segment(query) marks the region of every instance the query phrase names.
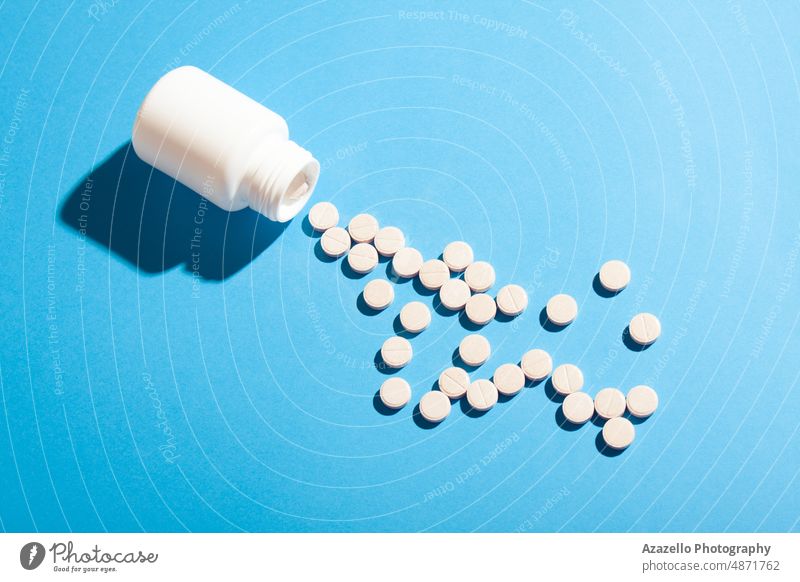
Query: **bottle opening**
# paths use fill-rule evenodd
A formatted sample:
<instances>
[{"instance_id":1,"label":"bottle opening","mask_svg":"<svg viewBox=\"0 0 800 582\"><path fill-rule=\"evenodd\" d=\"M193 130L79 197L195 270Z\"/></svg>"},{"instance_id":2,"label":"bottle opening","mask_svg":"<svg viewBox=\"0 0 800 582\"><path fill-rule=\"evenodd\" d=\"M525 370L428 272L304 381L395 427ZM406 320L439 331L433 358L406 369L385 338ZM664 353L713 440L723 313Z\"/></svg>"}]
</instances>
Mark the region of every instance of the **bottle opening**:
<instances>
[{"instance_id":1,"label":"bottle opening","mask_svg":"<svg viewBox=\"0 0 800 582\"><path fill-rule=\"evenodd\" d=\"M312 158L295 176L291 181L282 196L279 204L276 209L276 220L280 222L284 222L289 220L299 213L306 203L312 193L318 177L319 171L319 164Z\"/></svg>"}]
</instances>

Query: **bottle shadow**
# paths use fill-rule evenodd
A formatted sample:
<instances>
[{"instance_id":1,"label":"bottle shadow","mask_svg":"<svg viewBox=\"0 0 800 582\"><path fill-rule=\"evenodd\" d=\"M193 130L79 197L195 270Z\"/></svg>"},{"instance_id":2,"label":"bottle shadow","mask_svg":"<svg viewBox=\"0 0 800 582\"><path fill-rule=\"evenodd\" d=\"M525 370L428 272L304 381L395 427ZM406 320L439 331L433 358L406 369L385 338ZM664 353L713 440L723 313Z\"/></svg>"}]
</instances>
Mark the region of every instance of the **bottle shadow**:
<instances>
[{"instance_id":1,"label":"bottle shadow","mask_svg":"<svg viewBox=\"0 0 800 582\"><path fill-rule=\"evenodd\" d=\"M59 214L61 222L95 244L106 248L145 275L157 275L182 265L188 272L209 280L221 281L242 270L279 238L289 223L276 223L250 209L227 212L143 161L136 155L129 140L88 174L70 192L61 206Z\"/></svg>"}]
</instances>

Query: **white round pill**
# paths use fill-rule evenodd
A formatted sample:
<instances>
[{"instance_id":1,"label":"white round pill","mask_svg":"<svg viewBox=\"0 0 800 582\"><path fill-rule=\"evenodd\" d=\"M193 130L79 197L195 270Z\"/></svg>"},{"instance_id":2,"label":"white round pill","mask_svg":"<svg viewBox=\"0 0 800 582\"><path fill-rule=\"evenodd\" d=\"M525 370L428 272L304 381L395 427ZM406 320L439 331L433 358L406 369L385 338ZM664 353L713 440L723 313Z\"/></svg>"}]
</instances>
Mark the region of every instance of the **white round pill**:
<instances>
[{"instance_id":1,"label":"white round pill","mask_svg":"<svg viewBox=\"0 0 800 582\"><path fill-rule=\"evenodd\" d=\"M419 405L420 413L424 419L432 423L438 423L442 421L449 415L451 408L450 399L444 393L437 391L432 391L425 394L421 399Z\"/></svg>"},{"instance_id":2,"label":"white round pill","mask_svg":"<svg viewBox=\"0 0 800 582\"><path fill-rule=\"evenodd\" d=\"M480 379L471 383L467 390L467 401L473 409L480 411L485 411L490 409L497 403L499 394L496 386L491 381L484 379Z\"/></svg>"},{"instance_id":3,"label":"white round pill","mask_svg":"<svg viewBox=\"0 0 800 582\"><path fill-rule=\"evenodd\" d=\"M462 361L468 365L473 366L480 366L488 359L491 353L491 347L489 342L484 336L477 334L471 334L462 339L459 345L459 355Z\"/></svg>"},{"instance_id":4,"label":"white round pill","mask_svg":"<svg viewBox=\"0 0 800 582\"><path fill-rule=\"evenodd\" d=\"M381 386L379 393L380 398L382 402L387 408L394 409L399 409L403 407L410 401L411 395L411 388L408 382L401 378L395 377L386 380Z\"/></svg>"},{"instance_id":5,"label":"white round pill","mask_svg":"<svg viewBox=\"0 0 800 582\"><path fill-rule=\"evenodd\" d=\"M352 218L348 225L348 231L353 240L358 243L362 243L371 242L374 238L378 231L379 227L377 219L373 216L369 214L359 214Z\"/></svg>"},{"instance_id":6,"label":"white round pill","mask_svg":"<svg viewBox=\"0 0 800 582\"><path fill-rule=\"evenodd\" d=\"M392 226L388 226L380 229L376 234L373 243L378 252L383 256L390 257L394 255L397 251L405 246L405 238L403 233L399 228Z\"/></svg>"},{"instance_id":7,"label":"white round pill","mask_svg":"<svg viewBox=\"0 0 800 582\"><path fill-rule=\"evenodd\" d=\"M603 439L609 447L620 450L628 447L633 441L635 437L635 427L628 419L620 417L616 417L607 421L603 427L602 431Z\"/></svg>"},{"instance_id":8,"label":"white round pill","mask_svg":"<svg viewBox=\"0 0 800 582\"><path fill-rule=\"evenodd\" d=\"M413 350L411 344L407 339L398 336L394 336L387 339L383 344L381 348L381 356L386 365L392 368L401 368L408 364L411 360L413 355Z\"/></svg>"},{"instance_id":9,"label":"white round pill","mask_svg":"<svg viewBox=\"0 0 800 582\"><path fill-rule=\"evenodd\" d=\"M314 204L308 213L309 221L313 229L317 231L323 232L337 225L339 220L339 214L337 208L330 202L324 201Z\"/></svg>"},{"instance_id":10,"label":"white round pill","mask_svg":"<svg viewBox=\"0 0 800 582\"><path fill-rule=\"evenodd\" d=\"M534 381L539 381L545 378L551 373L553 365L552 358L546 351L539 349L532 349L524 354L521 360L521 368L528 379Z\"/></svg>"},{"instance_id":11,"label":"white round pill","mask_svg":"<svg viewBox=\"0 0 800 582\"><path fill-rule=\"evenodd\" d=\"M572 364L562 364L555 368L552 374L552 383L555 391L562 395L567 395L579 391L583 387L584 381L584 377L582 371L576 366Z\"/></svg>"},{"instance_id":12,"label":"white round pill","mask_svg":"<svg viewBox=\"0 0 800 582\"><path fill-rule=\"evenodd\" d=\"M462 279L448 279L442 286L439 291L439 299L443 306L450 310L455 311L463 309L471 295L471 292L467 284Z\"/></svg>"},{"instance_id":13,"label":"white round pill","mask_svg":"<svg viewBox=\"0 0 800 582\"><path fill-rule=\"evenodd\" d=\"M480 293L469 297L465 305L465 311L468 319L473 323L480 325L486 325L495 317L497 309L495 301L492 297L484 293Z\"/></svg>"},{"instance_id":14,"label":"white round pill","mask_svg":"<svg viewBox=\"0 0 800 582\"><path fill-rule=\"evenodd\" d=\"M431 314L429 309L424 303L417 301L413 301L403 306L399 316L401 324L406 331L413 333L418 333L427 328L431 321Z\"/></svg>"},{"instance_id":15,"label":"white round pill","mask_svg":"<svg viewBox=\"0 0 800 582\"><path fill-rule=\"evenodd\" d=\"M499 392L506 396L511 396L516 394L524 387L525 381L525 377L521 368L517 364L508 363L500 366L495 370L492 381Z\"/></svg>"},{"instance_id":16,"label":"white round pill","mask_svg":"<svg viewBox=\"0 0 800 582\"><path fill-rule=\"evenodd\" d=\"M657 408L659 403L658 396L655 390L649 386L645 385L639 385L630 389L626 399L628 411L634 416L641 418L647 417L653 414Z\"/></svg>"},{"instance_id":17,"label":"white round pill","mask_svg":"<svg viewBox=\"0 0 800 582\"><path fill-rule=\"evenodd\" d=\"M625 288L629 283L631 278L631 273L630 269L626 263L620 260L610 260L602 265L599 272L599 279L602 286L607 290L611 292L618 292Z\"/></svg>"},{"instance_id":18,"label":"white round pill","mask_svg":"<svg viewBox=\"0 0 800 582\"><path fill-rule=\"evenodd\" d=\"M450 276L450 271L445 263L438 259L432 259L425 262L419 270L419 277L420 281L425 288L431 290L439 290L445 282L449 280Z\"/></svg>"},{"instance_id":19,"label":"white round pill","mask_svg":"<svg viewBox=\"0 0 800 582\"><path fill-rule=\"evenodd\" d=\"M469 264L464 273L464 280L474 292L483 292L489 289L495 283L495 271L490 263L483 261L477 261Z\"/></svg>"},{"instance_id":20,"label":"white round pill","mask_svg":"<svg viewBox=\"0 0 800 582\"><path fill-rule=\"evenodd\" d=\"M574 298L567 294L557 294L548 301L546 307L547 318L554 324L561 326L565 326L572 322L576 318L578 311L578 307Z\"/></svg>"},{"instance_id":21,"label":"white round pill","mask_svg":"<svg viewBox=\"0 0 800 582\"><path fill-rule=\"evenodd\" d=\"M570 422L574 424L583 424L592 418L594 411L594 404L591 396L584 392L574 392L567 395L562 404L562 412L565 418Z\"/></svg>"},{"instance_id":22,"label":"white round pill","mask_svg":"<svg viewBox=\"0 0 800 582\"><path fill-rule=\"evenodd\" d=\"M326 230L323 234L320 240L320 244L325 254L331 257L339 257L345 254L350 249L351 240L349 235L346 230L338 226L334 226Z\"/></svg>"},{"instance_id":23,"label":"white round pill","mask_svg":"<svg viewBox=\"0 0 800 582\"><path fill-rule=\"evenodd\" d=\"M609 419L621 416L625 412L626 404L626 400L624 394L616 388L604 388L595 395L594 402L595 410L599 416L605 419Z\"/></svg>"},{"instance_id":24,"label":"white round pill","mask_svg":"<svg viewBox=\"0 0 800 582\"><path fill-rule=\"evenodd\" d=\"M374 269L378 263L378 254L375 248L370 243L358 243L350 249L347 258L348 263L352 270L358 273L363 274L368 273Z\"/></svg>"},{"instance_id":25,"label":"white round pill","mask_svg":"<svg viewBox=\"0 0 800 582\"><path fill-rule=\"evenodd\" d=\"M629 325L629 332L634 341L642 345L649 345L656 341L660 335L661 331L661 326L660 322L656 316L650 313L639 313L632 318Z\"/></svg>"},{"instance_id":26,"label":"white round pill","mask_svg":"<svg viewBox=\"0 0 800 582\"><path fill-rule=\"evenodd\" d=\"M443 251L443 260L448 267L453 272L463 272L472 262L474 257L472 248L465 241L456 241L448 244Z\"/></svg>"},{"instance_id":27,"label":"white round pill","mask_svg":"<svg viewBox=\"0 0 800 582\"><path fill-rule=\"evenodd\" d=\"M391 284L384 279L376 279L367 283L363 291L363 297L366 304L371 308L375 310L383 310L391 304L394 298L394 290Z\"/></svg>"},{"instance_id":28,"label":"white round pill","mask_svg":"<svg viewBox=\"0 0 800 582\"><path fill-rule=\"evenodd\" d=\"M405 247L398 250L392 258L392 268L395 275L402 278L412 278L417 275L423 263L423 257L419 251L411 247Z\"/></svg>"},{"instance_id":29,"label":"white round pill","mask_svg":"<svg viewBox=\"0 0 800 582\"><path fill-rule=\"evenodd\" d=\"M470 383L470 379L468 374L464 369L457 367L449 367L440 374L438 382L439 390L452 399L458 399L465 395Z\"/></svg>"},{"instance_id":30,"label":"white round pill","mask_svg":"<svg viewBox=\"0 0 800 582\"><path fill-rule=\"evenodd\" d=\"M516 316L522 313L526 308L528 304L528 297L526 292L521 286L514 284L503 286L499 291L496 300L497 306L502 313L508 316Z\"/></svg>"}]
</instances>

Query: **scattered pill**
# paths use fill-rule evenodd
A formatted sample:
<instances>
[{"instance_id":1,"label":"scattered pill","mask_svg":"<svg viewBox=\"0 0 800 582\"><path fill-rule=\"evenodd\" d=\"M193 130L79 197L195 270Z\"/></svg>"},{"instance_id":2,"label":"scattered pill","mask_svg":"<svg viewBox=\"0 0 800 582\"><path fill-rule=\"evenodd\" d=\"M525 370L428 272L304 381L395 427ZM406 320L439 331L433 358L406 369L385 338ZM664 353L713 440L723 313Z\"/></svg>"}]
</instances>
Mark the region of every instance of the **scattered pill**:
<instances>
[{"instance_id":1,"label":"scattered pill","mask_svg":"<svg viewBox=\"0 0 800 582\"><path fill-rule=\"evenodd\" d=\"M634 416L641 418L647 417L653 414L657 408L659 403L658 396L655 390L649 386L645 385L639 385L630 389L626 397L628 411Z\"/></svg>"},{"instance_id":2,"label":"scattered pill","mask_svg":"<svg viewBox=\"0 0 800 582\"><path fill-rule=\"evenodd\" d=\"M628 447L633 441L635 437L635 427L628 419L620 417L615 417L606 422L602 430L603 439L609 447L620 450Z\"/></svg>"},{"instance_id":3,"label":"scattered pill","mask_svg":"<svg viewBox=\"0 0 800 582\"><path fill-rule=\"evenodd\" d=\"M369 214L359 214L352 218L348 225L348 231L353 240L358 243L365 243L372 242L379 229L379 225L376 218Z\"/></svg>"},{"instance_id":4,"label":"scattered pill","mask_svg":"<svg viewBox=\"0 0 800 582\"><path fill-rule=\"evenodd\" d=\"M455 241L446 246L443 253L443 260L452 272L463 272L472 262L474 257L472 248L466 242L460 241Z\"/></svg>"},{"instance_id":5,"label":"scattered pill","mask_svg":"<svg viewBox=\"0 0 800 582\"><path fill-rule=\"evenodd\" d=\"M496 300L498 309L504 314L508 316L516 316L522 313L526 308L528 304L528 297L526 292L521 286L514 284L510 284L501 288L498 293Z\"/></svg>"},{"instance_id":6,"label":"scattered pill","mask_svg":"<svg viewBox=\"0 0 800 582\"><path fill-rule=\"evenodd\" d=\"M391 304L394 298L394 290L391 284L384 279L376 279L368 282L363 291L363 297L366 304L371 308L375 310L383 310Z\"/></svg>"},{"instance_id":7,"label":"scattered pill","mask_svg":"<svg viewBox=\"0 0 800 582\"><path fill-rule=\"evenodd\" d=\"M574 424L583 424L592 418L594 411L594 404L591 396L584 392L574 392L567 395L562 404L562 411L565 418L570 422Z\"/></svg>"},{"instance_id":8,"label":"scattered pill","mask_svg":"<svg viewBox=\"0 0 800 582\"><path fill-rule=\"evenodd\" d=\"M351 242L350 237L346 230L338 226L334 226L326 230L323 234L320 240L320 244L325 254L331 257L339 257L345 254L349 250Z\"/></svg>"},{"instance_id":9,"label":"scattered pill","mask_svg":"<svg viewBox=\"0 0 800 582\"><path fill-rule=\"evenodd\" d=\"M539 381L545 378L551 373L553 365L552 358L546 351L539 349L532 349L524 354L521 360L521 368L528 379L534 381Z\"/></svg>"},{"instance_id":10,"label":"scattered pill","mask_svg":"<svg viewBox=\"0 0 800 582\"><path fill-rule=\"evenodd\" d=\"M523 371L517 364L507 363L498 367L495 371L492 380L497 390L502 394L506 396L511 396L516 394L524 387L525 381L525 377Z\"/></svg>"},{"instance_id":11,"label":"scattered pill","mask_svg":"<svg viewBox=\"0 0 800 582\"><path fill-rule=\"evenodd\" d=\"M609 419L621 416L624 412L626 407L626 400L624 394L616 388L604 388L597 393L594 399L595 410L599 416L605 419Z\"/></svg>"},{"instance_id":12,"label":"scattered pill","mask_svg":"<svg viewBox=\"0 0 800 582\"><path fill-rule=\"evenodd\" d=\"M491 353L491 347L489 342L484 336L477 334L471 334L462 339L459 345L459 355L462 361L468 365L473 366L480 366L488 359Z\"/></svg>"},{"instance_id":13,"label":"scattered pill","mask_svg":"<svg viewBox=\"0 0 800 582\"><path fill-rule=\"evenodd\" d=\"M424 419L432 423L438 423L442 421L449 415L451 408L450 399L444 393L437 391L432 391L425 394L421 399L419 405L420 412Z\"/></svg>"},{"instance_id":14,"label":"scattered pill","mask_svg":"<svg viewBox=\"0 0 800 582\"><path fill-rule=\"evenodd\" d=\"M337 225L339 220L339 214L337 209L332 203L324 201L316 203L309 211L309 221L313 229L320 232L323 232Z\"/></svg>"},{"instance_id":15,"label":"scattered pill","mask_svg":"<svg viewBox=\"0 0 800 582\"><path fill-rule=\"evenodd\" d=\"M405 247L398 250L393 257L392 262L392 268L395 275L402 278L412 278L417 275L423 263L423 259L421 253L417 250L411 247Z\"/></svg>"},{"instance_id":16,"label":"scattered pill","mask_svg":"<svg viewBox=\"0 0 800 582\"><path fill-rule=\"evenodd\" d=\"M438 259L432 259L425 262L419 270L419 275L420 281L425 288L431 290L439 290L445 282L449 280L450 276L450 270L444 262Z\"/></svg>"},{"instance_id":17,"label":"scattered pill","mask_svg":"<svg viewBox=\"0 0 800 582\"><path fill-rule=\"evenodd\" d=\"M469 374L463 368L455 367L449 367L440 374L438 382L439 390L452 399L458 399L465 395L470 383Z\"/></svg>"},{"instance_id":18,"label":"scattered pill","mask_svg":"<svg viewBox=\"0 0 800 582\"><path fill-rule=\"evenodd\" d=\"M576 318L578 311L577 303L572 296L565 294L557 294L548 301L546 307L547 318L554 324L561 326L565 326L571 323Z\"/></svg>"},{"instance_id":19,"label":"scattered pill","mask_svg":"<svg viewBox=\"0 0 800 582\"><path fill-rule=\"evenodd\" d=\"M629 325L629 332L634 341L642 345L649 345L656 341L660 335L661 331L661 326L660 322L656 316L650 313L639 313L632 318Z\"/></svg>"},{"instance_id":20,"label":"scattered pill","mask_svg":"<svg viewBox=\"0 0 800 582\"><path fill-rule=\"evenodd\" d=\"M403 306L399 315L401 324L406 331L413 333L418 333L427 328L431 321L431 314L429 309L424 303L417 301L413 301Z\"/></svg>"},{"instance_id":21,"label":"scattered pill","mask_svg":"<svg viewBox=\"0 0 800 582\"><path fill-rule=\"evenodd\" d=\"M382 402L387 408L394 409L399 409L403 407L410 401L411 395L411 388L408 382L401 378L395 377L386 380L381 386L379 393L380 398Z\"/></svg>"},{"instance_id":22,"label":"scattered pill","mask_svg":"<svg viewBox=\"0 0 800 582\"><path fill-rule=\"evenodd\" d=\"M583 387L584 379L582 371L576 366L572 364L562 364L555 368L552 374L552 383L555 390L562 395L567 395L579 391Z\"/></svg>"},{"instance_id":23,"label":"scattered pill","mask_svg":"<svg viewBox=\"0 0 800 582\"><path fill-rule=\"evenodd\" d=\"M470 384L467 390L467 401L473 409L480 411L485 411L490 409L497 403L499 394L496 386L491 381L484 379L474 381Z\"/></svg>"},{"instance_id":24,"label":"scattered pill","mask_svg":"<svg viewBox=\"0 0 800 582\"><path fill-rule=\"evenodd\" d=\"M443 306L452 311L457 311L463 309L471 295L471 292L467 284L462 279L448 279L442 286L439 292L439 298Z\"/></svg>"},{"instance_id":25,"label":"scattered pill","mask_svg":"<svg viewBox=\"0 0 800 582\"><path fill-rule=\"evenodd\" d=\"M469 264L464 273L464 279L472 290L476 292L484 292L494 285L495 281L495 271L490 263L483 261L477 261Z\"/></svg>"},{"instance_id":26,"label":"scattered pill","mask_svg":"<svg viewBox=\"0 0 800 582\"><path fill-rule=\"evenodd\" d=\"M631 277L631 273L630 269L626 263L620 260L610 260L602 265L599 272L599 279L602 286L607 290L611 292L618 292L622 290L629 284Z\"/></svg>"},{"instance_id":27,"label":"scattered pill","mask_svg":"<svg viewBox=\"0 0 800 582\"><path fill-rule=\"evenodd\" d=\"M408 364L411 360L413 355L413 350L411 344L407 339L398 336L394 336L387 339L383 344L381 348L381 356L386 365L392 368L401 368Z\"/></svg>"},{"instance_id":28,"label":"scattered pill","mask_svg":"<svg viewBox=\"0 0 800 582\"><path fill-rule=\"evenodd\" d=\"M374 247L368 243L358 243L351 248L348 254L347 259L350 268L357 273L362 274L370 273L378 264L378 254Z\"/></svg>"},{"instance_id":29,"label":"scattered pill","mask_svg":"<svg viewBox=\"0 0 800 582\"><path fill-rule=\"evenodd\" d=\"M382 256L391 257L399 250L405 246L405 238L403 233L399 228L392 226L388 226L380 229L376 234L373 242L377 250Z\"/></svg>"},{"instance_id":30,"label":"scattered pill","mask_svg":"<svg viewBox=\"0 0 800 582\"><path fill-rule=\"evenodd\" d=\"M468 319L473 323L480 325L485 325L491 321L496 316L497 307L494 299L490 296L484 293L480 293L469 297L465 305L465 311Z\"/></svg>"}]
</instances>

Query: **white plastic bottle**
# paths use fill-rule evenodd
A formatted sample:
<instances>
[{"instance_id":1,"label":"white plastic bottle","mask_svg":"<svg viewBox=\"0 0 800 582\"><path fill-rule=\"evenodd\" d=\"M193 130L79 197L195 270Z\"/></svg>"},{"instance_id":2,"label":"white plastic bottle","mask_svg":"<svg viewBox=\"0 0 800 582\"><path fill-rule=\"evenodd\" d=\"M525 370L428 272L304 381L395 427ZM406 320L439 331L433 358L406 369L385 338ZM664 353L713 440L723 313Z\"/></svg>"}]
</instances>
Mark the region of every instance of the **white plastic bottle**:
<instances>
[{"instance_id":1,"label":"white plastic bottle","mask_svg":"<svg viewBox=\"0 0 800 582\"><path fill-rule=\"evenodd\" d=\"M308 151L288 139L288 127L284 119L259 103L196 67L186 66L171 70L155 84L141 104L132 132L133 147L139 157L224 209L232 211L250 207L274 221L287 222L300 211L314 190L319 175L320 165Z\"/></svg>"}]
</instances>

